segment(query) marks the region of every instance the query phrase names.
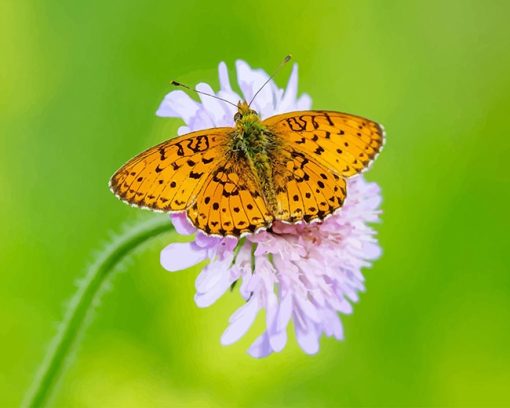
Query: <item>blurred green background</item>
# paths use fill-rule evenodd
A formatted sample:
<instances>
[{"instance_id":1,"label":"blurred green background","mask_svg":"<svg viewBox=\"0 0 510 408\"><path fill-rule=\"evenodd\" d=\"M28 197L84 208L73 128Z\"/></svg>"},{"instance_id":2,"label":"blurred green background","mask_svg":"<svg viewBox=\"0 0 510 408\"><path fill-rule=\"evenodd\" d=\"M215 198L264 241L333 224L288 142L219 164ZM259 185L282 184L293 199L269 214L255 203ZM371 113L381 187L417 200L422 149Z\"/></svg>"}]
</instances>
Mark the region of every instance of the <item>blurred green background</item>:
<instances>
[{"instance_id":1,"label":"blurred green background","mask_svg":"<svg viewBox=\"0 0 510 408\"><path fill-rule=\"evenodd\" d=\"M356 113L383 122L388 132L387 146L367 177L383 186L383 223L377 227L385 255L365 272L368 286L352 316L344 317L346 341L322 340L320 354L310 357L299 350L293 337L284 352L256 361L244 352L261 329L262 323L237 344L224 348L218 341L232 311L243 302L237 293L226 296L209 309L199 310L193 303L195 269L170 275L159 266L159 252L173 237L155 241L116 278L112 290L105 295L53 402L53 406L93 407L224 406L510 406L510 274L508 249L509 205L510 13L509 1L335 1L312 2L146 1L108 1L4 0L0 2L0 203L1 280L0 285L0 406L17 406L30 382L80 277L98 248L125 223L162 215L144 213L119 203L106 188L110 175L126 160L145 148L173 135L181 121L154 116L172 78L193 84L203 80L217 86L217 64L224 59L231 69L237 57L270 71L291 51L300 67L300 90L311 94L315 107ZM290 72L288 68L275 80L283 87Z\"/></svg>"}]
</instances>

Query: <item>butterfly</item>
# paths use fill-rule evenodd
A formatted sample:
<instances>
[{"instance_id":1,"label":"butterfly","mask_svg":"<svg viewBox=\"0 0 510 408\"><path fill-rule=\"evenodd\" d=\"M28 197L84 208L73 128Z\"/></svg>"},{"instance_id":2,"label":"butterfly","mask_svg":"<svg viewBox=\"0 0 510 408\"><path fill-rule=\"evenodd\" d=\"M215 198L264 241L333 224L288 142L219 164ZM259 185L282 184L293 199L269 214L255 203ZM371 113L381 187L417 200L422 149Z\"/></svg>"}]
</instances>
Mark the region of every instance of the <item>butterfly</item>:
<instances>
[{"instance_id":1,"label":"butterfly","mask_svg":"<svg viewBox=\"0 0 510 408\"><path fill-rule=\"evenodd\" d=\"M236 126L213 128L189 133L163 142L146 150L126 163L110 179L110 188L117 197L130 205L159 212L174 213L184 212L195 227L209 235L238 237L271 227L276 220L288 223L310 223L322 220L342 207L347 195L347 179L367 169L381 150L384 139L384 129L380 124L362 117L333 111L318 110L302 111L280 114L261 120L259 114L250 107L251 102L239 101L234 119Z\"/></svg>"}]
</instances>

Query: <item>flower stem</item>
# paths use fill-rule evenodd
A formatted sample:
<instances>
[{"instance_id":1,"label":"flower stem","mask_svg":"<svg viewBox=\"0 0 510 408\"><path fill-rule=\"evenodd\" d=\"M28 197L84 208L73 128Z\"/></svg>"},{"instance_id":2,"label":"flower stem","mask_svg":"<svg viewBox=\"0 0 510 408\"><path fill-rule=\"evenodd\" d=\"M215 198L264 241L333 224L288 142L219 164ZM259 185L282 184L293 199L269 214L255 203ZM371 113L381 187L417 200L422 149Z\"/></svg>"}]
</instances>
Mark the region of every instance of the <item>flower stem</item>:
<instances>
[{"instance_id":1,"label":"flower stem","mask_svg":"<svg viewBox=\"0 0 510 408\"><path fill-rule=\"evenodd\" d=\"M85 278L81 283L67 310L65 317L58 330L40 367L32 385L26 396L22 407L42 407L48 402L65 366L70 360L76 343L102 292L113 273L124 259L150 240L155 237L172 230L172 226L168 219L162 220L158 218L129 229L123 234L119 236L104 250L99 255L93 265L89 267Z\"/></svg>"}]
</instances>

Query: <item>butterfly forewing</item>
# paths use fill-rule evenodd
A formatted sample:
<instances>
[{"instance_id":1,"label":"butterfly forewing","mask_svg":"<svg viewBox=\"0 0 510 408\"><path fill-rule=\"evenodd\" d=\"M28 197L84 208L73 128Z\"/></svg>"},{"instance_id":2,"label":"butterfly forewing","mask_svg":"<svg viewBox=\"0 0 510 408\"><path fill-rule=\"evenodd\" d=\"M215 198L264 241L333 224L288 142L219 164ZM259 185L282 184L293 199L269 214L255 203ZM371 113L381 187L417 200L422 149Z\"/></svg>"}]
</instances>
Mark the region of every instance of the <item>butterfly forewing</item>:
<instances>
[{"instance_id":1,"label":"butterfly forewing","mask_svg":"<svg viewBox=\"0 0 510 408\"><path fill-rule=\"evenodd\" d=\"M384 135L382 127L377 123L361 117L332 111L300 111L273 116L263 121L270 131L280 138L283 145L287 145L300 152L341 176L350 177L364 170L368 167L382 147Z\"/></svg>"},{"instance_id":2,"label":"butterfly forewing","mask_svg":"<svg viewBox=\"0 0 510 408\"><path fill-rule=\"evenodd\" d=\"M195 132L164 142L145 151L131 160L115 173L110 182L111 189L120 199L136 206L163 211L183 211L191 205L202 187L211 176L211 174L218 165L217 160L225 154L226 143L228 136L233 130L232 128L216 128L203 131Z\"/></svg>"}]
</instances>

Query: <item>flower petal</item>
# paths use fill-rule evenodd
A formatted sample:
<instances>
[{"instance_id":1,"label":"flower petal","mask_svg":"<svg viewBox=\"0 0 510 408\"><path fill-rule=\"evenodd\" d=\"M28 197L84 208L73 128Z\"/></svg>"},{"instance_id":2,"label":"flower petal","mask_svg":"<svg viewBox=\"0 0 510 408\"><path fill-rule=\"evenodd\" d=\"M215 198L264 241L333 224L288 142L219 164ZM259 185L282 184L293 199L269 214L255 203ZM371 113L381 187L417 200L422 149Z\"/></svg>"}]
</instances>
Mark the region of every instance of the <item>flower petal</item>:
<instances>
[{"instance_id":1,"label":"flower petal","mask_svg":"<svg viewBox=\"0 0 510 408\"><path fill-rule=\"evenodd\" d=\"M202 308L210 306L220 298L230 286L230 283L228 279L228 273L227 272L219 274L219 278L215 285L206 292L197 292L194 299L197 306Z\"/></svg>"},{"instance_id":2,"label":"flower petal","mask_svg":"<svg viewBox=\"0 0 510 408\"><path fill-rule=\"evenodd\" d=\"M168 271L173 272L186 269L199 263L206 259L207 255L207 251L203 250L197 250L196 246L192 245L192 243L174 243L169 245L161 251L160 258L161 265Z\"/></svg>"},{"instance_id":3,"label":"flower petal","mask_svg":"<svg viewBox=\"0 0 510 408\"><path fill-rule=\"evenodd\" d=\"M288 294L285 295L280 303L278 312L277 321L277 325L276 330L280 332L281 331L285 331L292 314L292 295Z\"/></svg>"},{"instance_id":4,"label":"flower petal","mask_svg":"<svg viewBox=\"0 0 510 408\"><path fill-rule=\"evenodd\" d=\"M205 111L209 116L215 127L227 126L229 123L231 118L226 116L227 111L224 106L224 102L219 101L219 100L203 94L199 94L199 96ZM195 87L199 91L214 95L214 91L208 84L204 83L200 83Z\"/></svg>"},{"instance_id":5,"label":"flower petal","mask_svg":"<svg viewBox=\"0 0 510 408\"><path fill-rule=\"evenodd\" d=\"M225 92L233 92L230 82L227 66L225 62L221 62L218 67L219 78L220 86L221 90Z\"/></svg>"},{"instance_id":6,"label":"flower petal","mask_svg":"<svg viewBox=\"0 0 510 408\"><path fill-rule=\"evenodd\" d=\"M326 335L335 337L336 339L341 340L343 337L343 328L340 319L335 313L327 312L325 314L326 318L325 319L325 329Z\"/></svg>"},{"instance_id":7,"label":"flower petal","mask_svg":"<svg viewBox=\"0 0 510 408\"><path fill-rule=\"evenodd\" d=\"M188 235L192 234L196 232L196 229L190 221L189 221L184 213L178 213L176 214L172 214L171 216L171 220L176 232L182 235Z\"/></svg>"},{"instance_id":8,"label":"flower petal","mask_svg":"<svg viewBox=\"0 0 510 408\"><path fill-rule=\"evenodd\" d=\"M293 64L292 71L288 81L287 86L282 98L278 107L278 113L287 112L292 109L296 99L297 94L297 90L298 70L297 64Z\"/></svg>"},{"instance_id":9,"label":"flower petal","mask_svg":"<svg viewBox=\"0 0 510 408\"><path fill-rule=\"evenodd\" d=\"M296 338L298 343L303 350L308 354L316 354L319 350L318 335L313 329L305 330L298 325L295 326Z\"/></svg>"},{"instance_id":10,"label":"flower petal","mask_svg":"<svg viewBox=\"0 0 510 408\"><path fill-rule=\"evenodd\" d=\"M239 309L236 312L231 318L231 323L224 332L221 338L221 345L229 345L237 341L246 333L253 323L259 310L258 300L253 296L252 299Z\"/></svg>"},{"instance_id":11,"label":"flower petal","mask_svg":"<svg viewBox=\"0 0 510 408\"><path fill-rule=\"evenodd\" d=\"M198 246L202 248L213 248L217 246L221 241L221 237L215 237L206 235L206 234L201 231L199 231L195 237L195 241Z\"/></svg>"},{"instance_id":12,"label":"flower petal","mask_svg":"<svg viewBox=\"0 0 510 408\"><path fill-rule=\"evenodd\" d=\"M262 334L264 335L259 336L249 348L248 353L253 357L258 358L262 358L270 355L273 351L271 347L267 333Z\"/></svg>"},{"instance_id":13,"label":"flower petal","mask_svg":"<svg viewBox=\"0 0 510 408\"><path fill-rule=\"evenodd\" d=\"M261 70L254 70L245 62L239 59L236 63L238 82L246 101L249 102L257 92L269 78L268 74ZM274 114L274 104L273 93L270 86L265 86L260 92L252 103L252 107L264 118Z\"/></svg>"},{"instance_id":14,"label":"flower petal","mask_svg":"<svg viewBox=\"0 0 510 408\"><path fill-rule=\"evenodd\" d=\"M212 290L219 284L223 286L225 279L228 280L229 275L229 269L228 267L232 259L232 255L230 258L222 262L215 262L211 263L205 267L197 278L195 284L195 286L198 292L203 294Z\"/></svg>"},{"instance_id":15,"label":"flower petal","mask_svg":"<svg viewBox=\"0 0 510 408\"><path fill-rule=\"evenodd\" d=\"M302 94L298 100L296 101L295 108L297 110L307 110L311 109L312 102L311 97L307 94Z\"/></svg>"},{"instance_id":16,"label":"flower petal","mask_svg":"<svg viewBox=\"0 0 510 408\"><path fill-rule=\"evenodd\" d=\"M175 90L166 95L156 113L157 116L166 117L178 117L183 119L187 124L195 114L199 111L200 105L184 92L180 90Z\"/></svg>"},{"instance_id":17,"label":"flower petal","mask_svg":"<svg viewBox=\"0 0 510 408\"><path fill-rule=\"evenodd\" d=\"M187 126L180 126L178 129L177 134L180 136L191 132L190 128Z\"/></svg>"},{"instance_id":18,"label":"flower petal","mask_svg":"<svg viewBox=\"0 0 510 408\"><path fill-rule=\"evenodd\" d=\"M281 351L285 347L287 340L287 325L290 318L291 310L291 296L284 297L279 306L276 302L276 297L273 293L274 298L273 302L269 302L268 306L267 317L268 321L267 325L268 327L267 332L269 337L269 341L272 349L277 352Z\"/></svg>"},{"instance_id":19,"label":"flower petal","mask_svg":"<svg viewBox=\"0 0 510 408\"><path fill-rule=\"evenodd\" d=\"M287 334L286 329L282 331L273 333L268 333L269 340L270 346L271 347L273 351L278 352L282 351L285 346L287 342Z\"/></svg>"},{"instance_id":20,"label":"flower petal","mask_svg":"<svg viewBox=\"0 0 510 408\"><path fill-rule=\"evenodd\" d=\"M381 248L377 243L373 242L363 242L362 250L366 259L374 260L379 258L381 256L382 252Z\"/></svg>"}]
</instances>

